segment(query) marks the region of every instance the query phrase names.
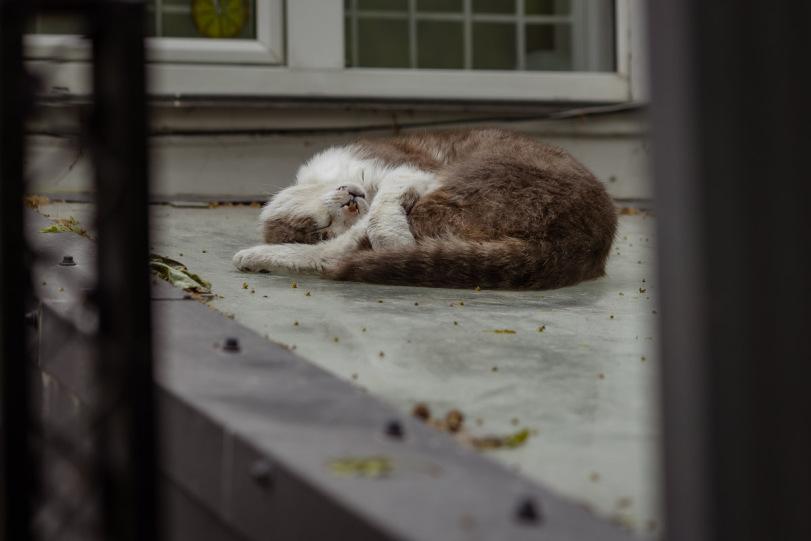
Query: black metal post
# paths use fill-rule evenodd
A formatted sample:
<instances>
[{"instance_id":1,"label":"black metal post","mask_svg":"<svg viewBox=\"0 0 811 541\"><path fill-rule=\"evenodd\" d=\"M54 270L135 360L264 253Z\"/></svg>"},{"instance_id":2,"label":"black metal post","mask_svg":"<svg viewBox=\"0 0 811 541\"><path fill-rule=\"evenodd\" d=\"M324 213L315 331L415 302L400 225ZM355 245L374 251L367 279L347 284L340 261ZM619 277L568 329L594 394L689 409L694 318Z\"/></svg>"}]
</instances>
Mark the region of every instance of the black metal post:
<instances>
[{"instance_id":1,"label":"black metal post","mask_svg":"<svg viewBox=\"0 0 811 541\"><path fill-rule=\"evenodd\" d=\"M811 381L808 368L811 363L811 173L807 158L811 145L811 81L805 72L811 47L811 5L804 1L786 1L768 7L757 1L719 2L658 0L650 6L654 138L663 316L662 333L667 522L667 540L705 541L711 539L811 539L811 459Z\"/></svg>"},{"instance_id":2,"label":"black metal post","mask_svg":"<svg viewBox=\"0 0 811 541\"><path fill-rule=\"evenodd\" d=\"M154 412L151 356L150 295L148 268L148 178L144 35L144 3L135 1L111 1L97 4L93 17L92 31L94 62L94 106L91 137L96 168L96 189L98 248L98 299L100 314L100 348L99 361L103 419L100 426L99 445L106 539L125 540L158 539Z\"/></svg>"},{"instance_id":3,"label":"black metal post","mask_svg":"<svg viewBox=\"0 0 811 541\"><path fill-rule=\"evenodd\" d=\"M28 89L22 62L22 36L24 21L24 1L1 0L0 6L0 235L2 252L0 256L0 389L2 395L0 430L2 441L0 451L0 539L11 541L31 539L31 493L34 483L32 454L30 447L29 428L31 417L30 399L28 345L25 335L24 312L30 287L23 231L22 203L24 190L23 171L23 128L25 112L28 107Z\"/></svg>"}]
</instances>

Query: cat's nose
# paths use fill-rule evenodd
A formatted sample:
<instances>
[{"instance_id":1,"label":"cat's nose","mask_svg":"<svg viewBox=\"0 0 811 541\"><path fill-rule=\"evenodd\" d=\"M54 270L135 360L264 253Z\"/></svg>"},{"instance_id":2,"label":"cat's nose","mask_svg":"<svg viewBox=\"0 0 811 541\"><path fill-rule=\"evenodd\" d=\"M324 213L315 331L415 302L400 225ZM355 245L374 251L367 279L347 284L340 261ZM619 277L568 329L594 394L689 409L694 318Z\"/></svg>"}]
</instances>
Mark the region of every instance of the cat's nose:
<instances>
[{"instance_id":1,"label":"cat's nose","mask_svg":"<svg viewBox=\"0 0 811 541\"><path fill-rule=\"evenodd\" d=\"M345 191L349 193L352 197L365 199L365 193L362 188L354 185L343 185L338 187L338 191Z\"/></svg>"}]
</instances>

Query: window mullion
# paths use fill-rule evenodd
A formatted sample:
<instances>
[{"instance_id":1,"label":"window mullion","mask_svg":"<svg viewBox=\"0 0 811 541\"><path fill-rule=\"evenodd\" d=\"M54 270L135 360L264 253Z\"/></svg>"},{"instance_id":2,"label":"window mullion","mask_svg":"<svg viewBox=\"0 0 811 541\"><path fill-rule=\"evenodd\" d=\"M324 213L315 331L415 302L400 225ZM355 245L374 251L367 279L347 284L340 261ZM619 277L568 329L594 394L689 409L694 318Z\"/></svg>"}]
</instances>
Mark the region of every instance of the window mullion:
<instances>
[{"instance_id":1,"label":"window mullion","mask_svg":"<svg viewBox=\"0 0 811 541\"><path fill-rule=\"evenodd\" d=\"M288 67L296 69L342 69L344 65L344 17L342 0L296 0L287 3L287 35Z\"/></svg>"},{"instance_id":2,"label":"window mullion","mask_svg":"<svg viewBox=\"0 0 811 541\"><path fill-rule=\"evenodd\" d=\"M464 69L469 70L473 69L473 61L472 12L472 0L463 0L464 14L464 29L463 33L464 37Z\"/></svg>"},{"instance_id":3,"label":"window mullion","mask_svg":"<svg viewBox=\"0 0 811 541\"><path fill-rule=\"evenodd\" d=\"M516 27L517 67L518 70L526 70L526 44L525 35L526 27L524 15L525 13L525 0L517 0L516 5Z\"/></svg>"}]
</instances>

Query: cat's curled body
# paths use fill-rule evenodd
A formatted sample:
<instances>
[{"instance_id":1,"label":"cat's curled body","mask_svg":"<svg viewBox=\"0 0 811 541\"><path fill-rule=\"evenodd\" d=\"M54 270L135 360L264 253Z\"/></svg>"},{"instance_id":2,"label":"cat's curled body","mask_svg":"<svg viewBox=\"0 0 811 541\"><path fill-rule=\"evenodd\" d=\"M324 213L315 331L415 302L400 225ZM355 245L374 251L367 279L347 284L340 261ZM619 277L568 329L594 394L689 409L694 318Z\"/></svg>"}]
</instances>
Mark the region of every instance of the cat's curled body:
<instances>
[{"instance_id":1,"label":"cat's curled body","mask_svg":"<svg viewBox=\"0 0 811 541\"><path fill-rule=\"evenodd\" d=\"M408 285L469 288L545 289L566 286L605 275L605 264L615 235L617 220L614 206L601 183L566 151L513 132L496 128L418 134L386 139L366 140L321 152L299 169L296 184L276 194L263 209L260 220L266 244L240 251L234 257L235 266L245 271L270 271L284 269L318 272L333 279Z\"/></svg>"}]
</instances>

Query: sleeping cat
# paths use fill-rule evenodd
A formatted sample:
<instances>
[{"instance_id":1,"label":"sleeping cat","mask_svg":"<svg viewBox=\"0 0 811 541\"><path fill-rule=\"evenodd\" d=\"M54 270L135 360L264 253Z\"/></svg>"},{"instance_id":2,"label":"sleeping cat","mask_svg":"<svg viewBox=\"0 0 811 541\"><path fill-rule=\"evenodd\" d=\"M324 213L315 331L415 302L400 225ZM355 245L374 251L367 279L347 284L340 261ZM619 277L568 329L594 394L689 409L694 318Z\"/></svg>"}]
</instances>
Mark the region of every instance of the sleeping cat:
<instances>
[{"instance_id":1,"label":"sleeping cat","mask_svg":"<svg viewBox=\"0 0 811 541\"><path fill-rule=\"evenodd\" d=\"M544 289L562 287L604 275L605 266L618 222L613 204L601 183L566 151L513 132L499 129L477 129L407 135L386 139L365 140L320 152L299 169L295 184L277 193L263 208L260 219L265 244L239 251L232 260L239 270L263 272L281 270L318 273L333 279L389 284L468 288Z\"/></svg>"}]
</instances>

